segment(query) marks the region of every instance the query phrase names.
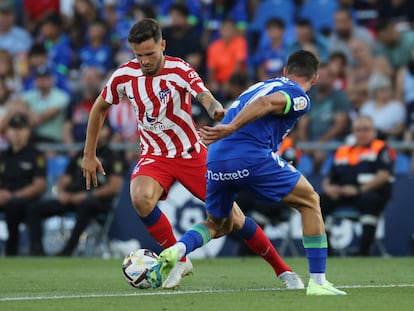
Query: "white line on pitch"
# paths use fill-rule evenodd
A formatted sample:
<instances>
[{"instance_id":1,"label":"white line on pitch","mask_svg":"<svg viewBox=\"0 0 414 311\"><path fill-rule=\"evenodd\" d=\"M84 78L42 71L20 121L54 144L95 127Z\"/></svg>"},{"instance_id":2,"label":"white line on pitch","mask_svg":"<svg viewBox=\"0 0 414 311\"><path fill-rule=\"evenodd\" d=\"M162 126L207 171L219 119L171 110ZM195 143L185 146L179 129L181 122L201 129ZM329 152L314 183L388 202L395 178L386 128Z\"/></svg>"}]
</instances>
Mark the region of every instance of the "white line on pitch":
<instances>
[{"instance_id":1,"label":"white line on pitch","mask_svg":"<svg viewBox=\"0 0 414 311\"><path fill-rule=\"evenodd\" d=\"M37 296L29 297L31 296L8 297L0 297L0 302L5 301L20 301L43 300L58 300L65 299L88 298L98 298L121 297L147 296L168 295L180 295L212 293L235 293L248 292L271 291L285 291L288 289L282 288L248 288L244 289L217 289L195 290L173 290L169 291L165 290L139 290L138 292L130 293L97 294L66 295L50 296ZM391 288L414 287L414 284L387 284L381 285L352 285L336 286L339 288L347 289L370 288Z\"/></svg>"}]
</instances>

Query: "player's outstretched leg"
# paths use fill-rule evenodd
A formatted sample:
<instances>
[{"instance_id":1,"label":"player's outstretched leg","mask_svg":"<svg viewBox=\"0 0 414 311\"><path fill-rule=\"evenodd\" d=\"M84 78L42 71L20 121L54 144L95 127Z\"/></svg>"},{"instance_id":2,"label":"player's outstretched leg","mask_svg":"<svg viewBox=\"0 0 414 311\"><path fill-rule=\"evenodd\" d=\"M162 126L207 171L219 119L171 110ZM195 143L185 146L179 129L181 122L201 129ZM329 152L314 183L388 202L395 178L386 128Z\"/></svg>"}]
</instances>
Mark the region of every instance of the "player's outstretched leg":
<instances>
[{"instance_id":1,"label":"player's outstretched leg","mask_svg":"<svg viewBox=\"0 0 414 311\"><path fill-rule=\"evenodd\" d=\"M178 258L178 248L173 246L164 250L160 253L159 258L156 264L155 264L148 270L147 275L148 282L150 283L153 288L157 288L161 286L167 279L170 273L175 266L177 262Z\"/></svg>"}]
</instances>

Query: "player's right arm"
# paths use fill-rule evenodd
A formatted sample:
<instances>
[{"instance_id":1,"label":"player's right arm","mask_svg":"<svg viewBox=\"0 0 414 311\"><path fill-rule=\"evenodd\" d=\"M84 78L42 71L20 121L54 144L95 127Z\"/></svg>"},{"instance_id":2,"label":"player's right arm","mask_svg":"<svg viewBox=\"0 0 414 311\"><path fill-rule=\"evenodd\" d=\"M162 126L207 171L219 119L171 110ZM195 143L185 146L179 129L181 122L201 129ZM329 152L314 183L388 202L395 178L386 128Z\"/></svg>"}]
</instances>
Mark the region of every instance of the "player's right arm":
<instances>
[{"instance_id":1,"label":"player's right arm","mask_svg":"<svg viewBox=\"0 0 414 311\"><path fill-rule=\"evenodd\" d=\"M86 180L86 189L90 191L91 180L95 188L98 186L97 177L97 169L101 174L105 175L105 172L101 163L96 155L96 151L98 139L99 134L103 124L106 114L110 106L104 99L102 96L98 96L91 110L89 117L85 144L81 166L83 174Z\"/></svg>"}]
</instances>

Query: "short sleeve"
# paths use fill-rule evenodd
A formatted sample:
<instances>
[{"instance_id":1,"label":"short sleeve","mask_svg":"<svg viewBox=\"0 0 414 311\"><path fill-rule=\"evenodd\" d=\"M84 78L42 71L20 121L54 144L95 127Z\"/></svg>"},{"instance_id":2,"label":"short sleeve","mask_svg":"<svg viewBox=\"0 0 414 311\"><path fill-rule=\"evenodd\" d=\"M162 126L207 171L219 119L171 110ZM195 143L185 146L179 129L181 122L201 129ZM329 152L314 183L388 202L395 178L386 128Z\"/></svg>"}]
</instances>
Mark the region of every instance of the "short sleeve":
<instances>
[{"instance_id":1,"label":"short sleeve","mask_svg":"<svg viewBox=\"0 0 414 311\"><path fill-rule=\"evenodd\" d=\"M295 117L299 117L309 111L310 107L310 100L308 96L302 91L298 89L294 88L287 88L284 90L279 92L283 94L286 98L287 103L283 115L286 116Z\"/></svg>"}]
</instances>

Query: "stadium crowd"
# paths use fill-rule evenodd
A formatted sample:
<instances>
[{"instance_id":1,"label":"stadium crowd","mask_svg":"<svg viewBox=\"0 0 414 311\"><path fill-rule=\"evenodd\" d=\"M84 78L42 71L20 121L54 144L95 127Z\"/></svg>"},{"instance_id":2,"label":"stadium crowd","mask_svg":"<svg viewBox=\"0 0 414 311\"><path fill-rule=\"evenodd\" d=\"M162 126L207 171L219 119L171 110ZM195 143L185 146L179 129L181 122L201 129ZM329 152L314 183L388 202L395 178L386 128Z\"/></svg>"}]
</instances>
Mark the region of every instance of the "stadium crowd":
<instances>
[{"instance_id":1,"label":"stadium crowd","mask_svg":"<svg viewBox=\"0 0 414 311\"><path fill-rule=\"evenodd\" d=\"M300 121L290 136L295 143L335 143L342 144L351 138L351 123L359 115L371 116L379 137L389 142L414 143L414 2L406 0L185 0L60 0L41 1L19 0L0 0L0 149L5 149L9 144L6 135L9 122L17 112L28 116L32 129L32 141L40 143L56 143L64 149L65 154L75 156L70 144L84 143L88 116L95 99L114 68L133 58L127 39L130 27L137 21L145 17L158 18L163 28L163 36L167 41L166 54L183 58L200 73L207 86L225 106L247 87L255 82L280 75L289 54L298 49L306 49L315 53L322 62L319 81L309 94L312 101L312 111ZM111 143L136 143L138 139L135 115L132 105L124 104L114 105L109 112L108 119L113 131ZM330 154L322 149L302 152L312 159L312 173L319 173ZM193 107L194 117L199 126L211 123L208 115L196 101ZM396 150L408 163L406 174L414 172L413 148ZM137 151L128 150L123 155L129 164L136 159ZM47 158L56 155L48 151Z\"/></svg>"}]
</instances>

